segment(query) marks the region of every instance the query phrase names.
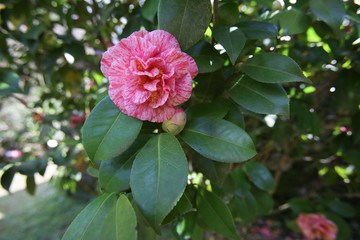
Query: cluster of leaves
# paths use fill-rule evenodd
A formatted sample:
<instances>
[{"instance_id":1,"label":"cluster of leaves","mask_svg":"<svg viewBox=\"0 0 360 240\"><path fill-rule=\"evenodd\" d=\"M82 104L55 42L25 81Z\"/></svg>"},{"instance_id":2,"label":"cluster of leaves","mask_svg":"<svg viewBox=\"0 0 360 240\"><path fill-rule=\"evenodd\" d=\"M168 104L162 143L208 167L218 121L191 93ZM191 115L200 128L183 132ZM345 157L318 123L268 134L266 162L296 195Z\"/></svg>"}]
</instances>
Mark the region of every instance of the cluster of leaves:
<instances>
[{"instance_id":1,"label":"cluster of leaves","mask_svg":"<svg viewBox=\"0 0 360 240\"><path fill-rule=\"evenodd\" d=\"M216 233L231 239L240 239L235 223L251 224L258 216L286 219L288 228L298 231L294 220L298 213L321 212L339 226L338 239L350 239L350 224L360 217L354 200L360 193L359 158L360 130L358 120L360 115L359 52L359 6L350 1L328 0L276 1L269 0L217 1L212 5L209 0L166 0L124 1L105 4L96 2L66 1L41 2L42 8L30 7L26 9L19 7L24 2L12 0L1 11L1 24L4 41L0 42L2 59L6 59L7 67L2 69L1 95L9 97L29 94L38 85L45 89L37 89L40 99L30 107L34 114L39 107L44 115L40 126L49 128L48 139L60 131L65 135L57 148L45 151L41 159L57 161L55 156L60 156L67 167L87 164L83 156L81 160L73 155L85 156L79 143L81 139L89 159L87 172L98 179L102 194L82 211L69 227L62 239L153 239L169 228L173 237L163 235L165 239L203 239L203 231ZM129 117L121 112L108 97L106 91L107 82L100 76L98 50L105 50L111 43L144 28L150 31L159 27L177 37L183 51L194 57L200 72L195 79L192 98L182 106L187 114L186 128L177 136L162 132L161 126ZM33 161L36 156L28 154L31 158L5 162L1 184L8 188L12 174ZM72 109L84 117L92 109L79 135L80 126L74 129L65 128ZM22 51L27 53L15 58L9 39L21 44ZM75 39L73 29L82 29L88 33L81 39ZM59 26L66 26L63 33L57 33ZM75 63L64 58L73 55ZM36 166L29 176L41 170Z\"/></svg>"}]
</instances>

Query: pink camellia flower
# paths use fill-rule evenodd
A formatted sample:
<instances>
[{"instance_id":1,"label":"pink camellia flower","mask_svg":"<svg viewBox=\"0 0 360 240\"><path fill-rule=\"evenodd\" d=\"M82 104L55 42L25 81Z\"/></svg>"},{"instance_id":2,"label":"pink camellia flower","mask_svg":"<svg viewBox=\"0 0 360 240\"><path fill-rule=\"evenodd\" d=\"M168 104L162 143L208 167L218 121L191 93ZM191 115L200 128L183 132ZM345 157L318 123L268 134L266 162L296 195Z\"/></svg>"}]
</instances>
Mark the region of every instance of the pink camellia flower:
<instances>
[{"instance_id":1,"label":"pink camellia flower","mask_svg":"<svg viewBox=\"0 0 360 240\"><path fill-rule=\"evenodd\" d=\"M298 225L306 237L311 240L317 239L330 240L335 240L338 229L336 225L331 221L321 214L316 213L318 214L300 214L296 220Z\"/></svg>"},{"instance_id":2,"label":"pink camellia flower","mask_svg":"<svg viewBox=\"0 0 360 240\"><path fill-rule=\"evenodd\" d=\"M192 89L192 79L198 74L198 69L194 60L188 54L182 53L178 42L170 33L160 30L150 32L144 31L135 32L127 38L123 39L116 45L108 49L104 54L101 61L101 71L110 82L109 91L109 96L122 112L132 117L153 122L162 122L171 118L175 113L175 106L176 106L186 101L190 98Z\"/></svg>"}]
</instances>

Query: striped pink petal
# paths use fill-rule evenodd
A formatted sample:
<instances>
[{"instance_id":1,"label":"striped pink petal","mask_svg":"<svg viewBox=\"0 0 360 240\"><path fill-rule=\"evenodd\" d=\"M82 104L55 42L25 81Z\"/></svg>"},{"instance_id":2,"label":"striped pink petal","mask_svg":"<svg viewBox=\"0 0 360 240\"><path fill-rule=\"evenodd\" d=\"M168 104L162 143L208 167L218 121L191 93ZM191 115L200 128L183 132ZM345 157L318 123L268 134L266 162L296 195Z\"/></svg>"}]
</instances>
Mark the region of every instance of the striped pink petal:
<instances>
[{"instance_id":1,"label":"striped pink petal","mask_svg":"<svg viewBox=\"0 0 360 240\"><path fill-rule=\"evenodd\" d=\"M198 69L194 60L188 55L182 52L176 39L169 33L162 30L156 30L151 32L143 31L135 32L127 38L123 39L116 45L110 48L105 52L101 61L101 70L110 83L109 90L109 96L122 112L132 117L153 122L162 122L169 119L174 115L176 106L186 101L190 98L192 89L192 79L198 74Z\"/></svg>"}]
</instances>

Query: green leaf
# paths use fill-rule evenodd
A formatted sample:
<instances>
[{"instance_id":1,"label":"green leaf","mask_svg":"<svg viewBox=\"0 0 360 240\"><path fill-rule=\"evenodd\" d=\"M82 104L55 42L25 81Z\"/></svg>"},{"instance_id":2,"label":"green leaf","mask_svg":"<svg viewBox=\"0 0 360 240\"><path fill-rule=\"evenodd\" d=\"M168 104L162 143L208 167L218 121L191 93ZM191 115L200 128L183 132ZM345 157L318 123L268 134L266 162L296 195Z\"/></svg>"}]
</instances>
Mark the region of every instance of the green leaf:
<instances>
[{"instance_id":1,"label":"green leaf","mask_svg":"<svg viewBox=\"0 0 360 240\"><path fill-rule=\"evenodd\" d=\"M162 225L165 225L169 223L174 220L177 216L182 215L188 212L192 211L196 211L196 209L194 209L190 201L186 195L185 193L184 193L176 205L171 211L165 218L162 223Z\"/></svg>"},{"instance_id":2,"label":"green leaf","mask_svg":"<svg viewBox=\"0 0 360 240\"><path fill-rule=\"evenodd\" d=\"M245 124L244 121L244 117L241 111L237 105L231 101L229 106L230 108L227 115L223 119L231 122L235 124L241 128L244 129Z\"/></svg>"},{"instance_id":3,"label":"green leaf","mask_svg":"<svg viewBox=\"0 0 360 240\"><path fill-rule=\"evenodd\" d=\"M208 229L216 232L226 237L233 239L239 239L239 236L237 235L234 223L233 218L229 209L223 201L217 196L215 194L202 189L199 189L196 199L196 202L198 210L198 216L202 222L206 225Z\"/></svg>"},{"instance_id":4,"label":"green leaf","mask_svg":"<svg viewBox=\"0 0 360 240\"><path fill-rule=\"evenodd\" d=\"M294 212L298 214L301 213L311 213L314 211L312 205L312 203L308 200L301 198L292 198L288 203L290 207Z\"/></svg>"},{"instance_id":5,"label":"green leaf","mask_svg":"<svg viewBox=\"0 0 360 240\"><path fill-rule=\"evenodd\" d=\"M223 105L218 102L215 102L211 103L200 103L193 105L189 108L186 111L186 116L188 120L192 118L203 117L219 118L223 118L227 113L229 108L228 107Z\"/></svg>"},{"instance_id":6,"label":"green leaf","mask_svg":"<svg viewBox=\"0 0 360 240\"><path fill-rule=\"evenodd\" d=\"M141 9L141 13L144 18L152 22L156 13L157 13L158 6L159 4L159 0L146 0L144 4Z\"/></svg>"},{"instance_id":7,"label":"green leaf","mask_svg":"<svg viewBox=\"0 0 360 240\"><path fill-rule=\"evenodd\" d=\"M240 197L241 197L249 192L251 187L250 183L248 178L241 168L238 169L231 172L231 175L234 180L236 189L236 195Z\"/></svg>"},{"instance_id":8,"label":"green leaf","mask_svg":"<svg viewBox=\"0 0 360 240\"><path fill-rule=\"evenodd\" d=\"M160 232L159 225L181 197L187 182L188 167L186 157L182 149L180 144L174 136L167 133L163 133L150 139L137 155L133 164L131 174L131 186L135 201L145 218L158 234Z\"/></svg>"},{"instance_id":9,"label":"green leaf","mask_svg":"<svg viewBox=\"0 0 360 240\"><path fill-rule=\"evenodd\" d=\"M297 34L305 32L310 26L311 25L311 21L310 17L303 12L298 10L294 8L291 8L293 9L283 11L276 15L275 15L273 19L278 22L280 26L283 30L283 35Z\"/></svg>"},{"instance_id":10,"label":"green leaf","mask_svg":"<svg viewBox=\"0 0 360 240\"><path fill-rule=\"evenodd\" d=\"M224 163L213 161L202 156L198 154L196 154L194 158L194 165L197 171L199 171L204 174L204 176L214 183L220 185L222 184L229 170L230 166L228 163Z\"/></svg>"},{"instance_id":11,"label":"green leaf","mask_svg":"<svg viewBox=\"0 0 360 240\"><path fill-rule=\"evenodd\" d=\"M83 127L83 143L86 151L91 160L96 161L111 159L125 151L135 140L142 126L142 121L128 116L122 113L117 106L113 103L109 97L106 97L97 105L95 107L87 118Z\"/></svg>"},{"instance_id":12,"label":"green leaf","mask_svg":"<svg viewBox=\"0 0 360 240\"><path fill-rule=\"evenodd\" d=\"M136 155L140 149L146 142L148 139L148 137L139 136L132 146L119 156L109 160L102 161L100 166L99 175L99 180L100 184L105 191L110 192L119 192L124 191L130 188L130 180L131 168Z\"/></svg>"},{"instance_id":13,"label":"green leaf","mask_svg":"<svg viewBox=\"0 0 360 240\"><path fill-rule=\"evenodd\" d=\"M251 111L262 114L278 114L289 115L289 100L287 95L281 85L277 84L269 84L258 82L248 77L242 75L235 78L229 85L228 92L232 99L237 103L243 107Z\"/></svg>"},{"instance_id":14,"label":"green leaf","mask_svg":"<svg viewBox=\"0 0 360 240\"><path fill-rule=\"evenodd\" d=\"M265 191L268 191L273 189L274 185L274 181L272 176L268 169L262 164L258 162L247 162L244 167L246 172L250 177L252 181L256 186Z\"/></svg>"},{"instance_id":15,"label":"green leaf","mask_svg":"<svg viewBox=\"0 0 360 240\"><path fill-rule=\"evenodd\" d=\"M36 186L35 180L34 176L27 176L26 181L26 188L27 192L31 195L34 195L35 194Z\"/></svg>"},{"instance_id":16,"label":"green leaf","mask_svg":"<svg viewBox=\"0 0 360 240\"><path fill-rule=\"evenodd\" d=\"M269 212L273 209L274 203L274 201L272 197L268 192L260 190L256 188L252 188L251 192L256 200L257 204L257 210L259 214L264 215L269 214Z\"/></svg>"},{"instance_id":17,"label":"green leaf","mask_svg":"<svg viewBox=\"0 0 360 240\"><path fill-rule=\"evenodd\" d=\"M137 240L137 232L136 228L137 222L135 212L130 202L126 196L122 194L117 201L104 223L100 234L98 239L115 240Z\"/></svg>"},{"instance_id":18,"label":"green leaf","mask_svg":"<svg viewBox=\"0 0 360 240\"><path fill-rule=\"evenodd\" d=\"M237 30L230 31L229 28L222 26L215 26L213 30L213 35L216 40L224 47L230 59L232 64L235 65L237 59L243 49L245 45L246 40L245 36L240 29L235 29Z\"/></svg>"},{"instance_id":19,"label":"green leaf","mask_svg":"<svg viewBox=\"0 0 360 240\"><path fill-rule=\"evenodd\" d=\"M274 53L260 53L249 59L241 66L241 70L252 78L260 82L267 83L272 83L295 82L304 82L311 83L303 74L300 68L294 60L286 56L280 54Z\"/></svg>"},{"instance_id":20,"label":"green leaf","mask_svg":"<svg viewBox=\"0 0 360 240\"><path fill-rule=\"evenodd\" d=\"M215 55L197 55L193 56L193 58L195 61L199 71L199 73L202 73L213 72L220 69L223 65L225 61L224 59L219 56Z\"/></svg>"},{"instance_id":21,"label":"green leaf","mask_svg":"<svg viewBox=\"0 0 360 240\"><path fill-rule=\"evenodd\" d=\"M257 203L255 198L254 197L251 192L248 192L240 197L237 197L239 196L234 197L230 204L233 208L233 211L236 215L238 217L244 222L248 223L252 223L255 220L257 212Z\"/></svg>"},{"instance_id":22,"label":"green leaf","mask_svg":"<svg viewBox=\"0 0 360 240\"><path fill-rule=\"evenodd\" d=\"M355 210L350 204L340 201L336 200L329 203L329 207L333 212L338 214L343 217L352 217L354 216L356 211Z\"/></svg>"},{"instance_id":23,"label":"green leaf","mask_svg":"<svg viewBox=\"0 0 360 240\"><path fill-rule=\"evenodd\" d=\"M99 239L99 236L101 233L102 228L111 211L116 203L116 197L117 199L115 192L110 194L104 194L93 201L84 209L80 213L73 221L67 230L61 240L72 240L76 239L81 240L93 240Z\"/></svg>"},{"instance_id":24,"label":"green leaf","mask_svg":"<svg viewBox=\"0 0 360 240\"><path fill-rule=\"evenodd\" d=\"M14 176L16 172L16 167L11 167L8 169L2 174L1 179L1 183L2 187L8 191L8 193Z\"/></svg>"},{"instance_id":25,"label":"green leaf","mask_svg":"<svg viewBox=\"0 0 360 240\"><path fill-rule=\"evenodd\" d=\"M0 71L0 96L4 96L9 95L13 93L21 93L22 91L19 86L19 82L20 78L19 75L14 72L6 71Z\"/></svg>"},{"instance_id":26,"label":"green leaf","mask_svg":"<svg viewBox=\"0 0 360 240\"><path fill-rule=\"evenodd\" d=\"M203 118L197 118L190 121L180 135L181 138L196 151L205 157L214 160L222 162L241 162L253 157L256 153L254 145L249 135L235 124L221 119L209 118L201 117Z\"/></svg>"},{"instance_id":27,"label":"green leaf","mask_svg":"<svg viewBox=\"0 0 360 240\"><path fill-rule=\"evenodd\" d=\"M346 13L344 5L342 1L336 0L310 0L310 6L311 10L315 13L316 16L325 22L331 27L332 27L335 32L338 32L341 25L344 17Z\"/></svg>"},{"instance_id":28,"label":"green leaf","mask_svg":"<svg viewBox=\"0 0 360 240\"><path fill-rule=\"evenodd\" d=\"M218 96L222 91L223 91L225 82L222 70L221 69L217 71L210 73L198 74L194 80L195 80L195 87L193 91L197 98L201 100L211 100Z\"/></svg>"},{"instance_id":29,"label":"green leaf","mask_svg":"<svg viewBox=\"0 0 360 240\"><path fill-rule=\"evenodd\" d=\"M227 176L224 181L221 185L211 184L212 189L214 193L222 199L225 203L229 203L230 201L234 196L236 188L235 182L232 177L231 175L227 175Z\"/></svg>"},{"instance_id":30,"label":"green leaf","mask_svg":"<svg viewBox=\"0 0 360 240\"><path fill-rule=\"evenodd\" d=\"M244 34L247 39L260 39L276 37L278 36L278 29L276 25L271 23L259 21L243 21L237 24L237 25Z\"/></svg>"},{"instance_id":31,"label":"green leaf","mask_svg":"<svg viewBox=\"0 0 360 240\"><path fill-rule=\"evenodd\" d=\"M218 21L220 25L229 26L233 26L239 19L240 14L238 8L238 4L234 2L229 2L231 1L227 2L220 2L218 8Z\"/></svg>"},{"instance_id":32,"label":"green leaf","mask_svg":"<svg viewBox=\"0 0 360 240\"><path fill-rule=\"evenodd\" d=\"M160 29L170 32L178 41L182 49L184 50L190 47L200 40L203 36L210 22L212 14L211 11L212 6L210 0L160 0L158 11L158 20Z\"/></svg>"},{"instance_id":33,"label":"green leaf","mask_svg":"<svg viewBox=\"0 0 360 240\"><path fill-rule=\"evenodd\" d=\"M34 40L38 40L39 37L46 29L47 28L45 23L42 23L38 25L31 25L29 29L24 35L25 38Z\"/></svg>"}]
</instances>

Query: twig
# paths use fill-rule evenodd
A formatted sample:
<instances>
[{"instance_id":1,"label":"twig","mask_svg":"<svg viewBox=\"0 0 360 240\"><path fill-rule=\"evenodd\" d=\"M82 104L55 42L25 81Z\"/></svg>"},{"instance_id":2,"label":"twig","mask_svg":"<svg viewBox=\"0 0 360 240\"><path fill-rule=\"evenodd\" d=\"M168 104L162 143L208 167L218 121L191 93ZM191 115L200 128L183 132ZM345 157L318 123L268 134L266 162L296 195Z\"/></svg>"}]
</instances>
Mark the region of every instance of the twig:
<instances>
[{"instance_id":1,"label":"twig","mask_svg":"<svg viewBox=\"0 0 360 240\"><path fill-rule=\"evenodd\" d=\"M214 28L217 24L218 20L218 0L214 0L213 11L213 30ZM212 32L211 40L211 44L214 45L215 40L214 39L213 34Z\"/></svg>"}]
</instances>

